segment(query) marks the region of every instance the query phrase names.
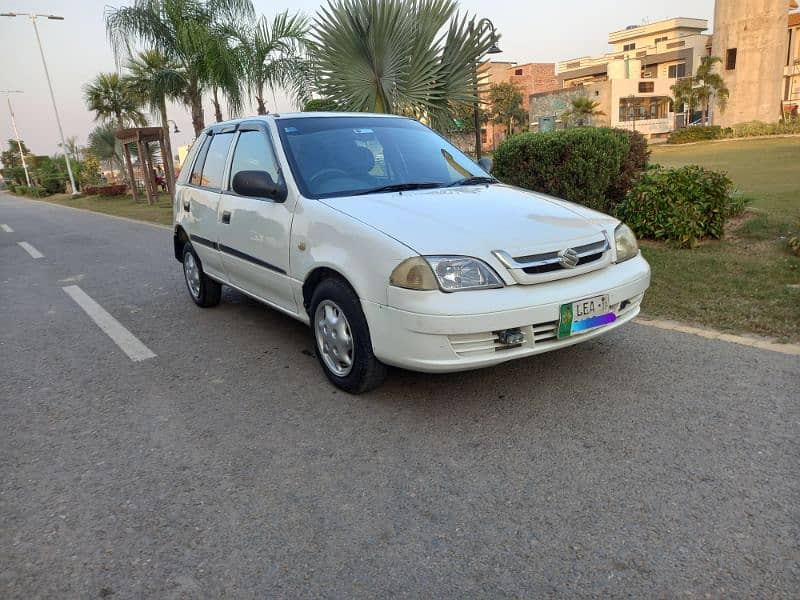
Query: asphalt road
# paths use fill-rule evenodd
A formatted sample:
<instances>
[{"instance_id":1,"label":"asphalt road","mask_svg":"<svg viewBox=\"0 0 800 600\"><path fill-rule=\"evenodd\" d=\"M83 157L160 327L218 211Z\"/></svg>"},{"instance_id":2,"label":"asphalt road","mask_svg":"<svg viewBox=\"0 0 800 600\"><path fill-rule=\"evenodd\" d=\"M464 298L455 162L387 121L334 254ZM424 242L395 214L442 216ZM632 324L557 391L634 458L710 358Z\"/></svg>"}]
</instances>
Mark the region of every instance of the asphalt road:
<instances>
[{"instance_id":1,"label":"asphalt road","mask_svg":"<svg viewBox=\"0 0 800 600\"><path fill-rule=\"evenodd\" d=\"M189 302L168 230L0 195L0 222L14 231L0 231L0 596L4 598L271 598L798 597L800 593L800 360L795 357L633 324L580 346L482 371L438 376L393 371L382 389L358 398L336 392L325 380L312 354L307 327L230 291L219 308L203 311ZM62 288L77 285L157 356L133 362ZM34 259L19 243L29 243L44 256Z\"/></svg>"}]
</instances>

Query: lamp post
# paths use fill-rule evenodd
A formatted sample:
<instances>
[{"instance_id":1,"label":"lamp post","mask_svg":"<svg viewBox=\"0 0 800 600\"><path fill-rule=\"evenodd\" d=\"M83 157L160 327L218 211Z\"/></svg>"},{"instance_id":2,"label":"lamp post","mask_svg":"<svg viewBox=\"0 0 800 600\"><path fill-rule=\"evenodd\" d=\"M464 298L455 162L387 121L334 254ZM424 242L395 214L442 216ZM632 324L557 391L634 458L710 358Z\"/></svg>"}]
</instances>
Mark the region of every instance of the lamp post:
<instances>
[{"instance_id":1,"label":"lamp post","mask_svg":"<svg viewBox=\"0 0 800 600\"><path fill-rule=\"evenodd\" d=\"M474 103L474 116L475 138L476 160L480 160L481 156L481 139L479 98L478 77L478 72L479 62L476 62L475 71L475 93L476 99ZM498 54L502 52L497 43L498 38L493 23L487 18L481 18L474 26L470 25L470 33L480 36L483 30L487 28L491 28L492 43L491 47L487 50L486 54Z\"/></svg>"},{"instance_id":2,"label":"lamp post","mask_svg":"<svg viewBox=\"0 0 800 600\"><path fill-rule=\"evenodd\" d=\"M62 148L64 148L64 156L72 190L72 196L77 198L78 194L66 147L63 131L52 85L42 46L36 19L39 18L45 18L51 20L64 20L64 17L55 15L28 13L20 13L10 12L8 13L0 13L0 16L7 17L28 16L32 22L46 77L53 107L59 131Z\"/></svg>"},{"instance_id":3,"label":"lamp post","mask_svg":"<svg viewBox=\"0 0 800 600\"><path fill-rule=\"evenodd\" d=\"M22 148L20 136L17 128L15 116L10 98L11 94L18 93L24 93L20 90L0 90L0 92L7 94L7 100L9 111L11 116L12 124L19 150L22 164L24 170L27 186L31 187L31 181L25 159L25 156Z\"/></svg>"}]
</instances>

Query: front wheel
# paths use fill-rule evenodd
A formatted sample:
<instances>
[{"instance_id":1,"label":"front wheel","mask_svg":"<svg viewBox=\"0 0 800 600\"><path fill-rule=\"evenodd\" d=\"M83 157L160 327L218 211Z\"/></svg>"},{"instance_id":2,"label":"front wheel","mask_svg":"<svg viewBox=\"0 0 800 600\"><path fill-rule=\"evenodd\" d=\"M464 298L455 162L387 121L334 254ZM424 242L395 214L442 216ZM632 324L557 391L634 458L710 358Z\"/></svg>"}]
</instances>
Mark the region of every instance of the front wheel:
<instances>
[{"instance_id":1,"label":"front wheel","mask_svg":"<svg viewBox=\"0 0 800 600\"><path fill-rule=\"evenodd\" d=\"M313 294L310 307L311 327L317 356L325 374L334 385L352 394L359 394L373 389L381 384L386 375L386 366L379 362L373 353L368 326L358 298L349 286L337 279L326 279L318 285Z\"/></svg>"},{"instance_id":2,"label":"front wheel","mask_svg":"<svg viewBox=\"0 0 800 600\"><path fill-rule=\"evenodd\" d=\"M219 304L221 299L221 284L213 280L206 275L203 270L201 262L190 242L186 242L183 249L183 268L185 280L188 290L192 299L198 306L206 308L215 306Z\"/></svg>"}]
</instances>

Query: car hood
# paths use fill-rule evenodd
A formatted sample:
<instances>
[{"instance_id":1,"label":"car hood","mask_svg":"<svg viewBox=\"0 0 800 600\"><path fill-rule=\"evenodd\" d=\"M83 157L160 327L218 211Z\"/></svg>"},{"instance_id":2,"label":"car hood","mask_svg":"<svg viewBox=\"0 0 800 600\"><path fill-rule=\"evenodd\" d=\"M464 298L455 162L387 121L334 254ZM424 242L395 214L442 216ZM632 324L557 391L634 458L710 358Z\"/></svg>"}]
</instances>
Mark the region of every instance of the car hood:
<instances>
[{"instance_id":1,"label":"car hood","mask_svg":"<svg viewBox=\"0 0 800 600\"><path fill-rule=\"evenodd\" d=\"M325 204L354 218L394 238L422 255L451 254L487 257L492 250L503 250L514 256L546 252L567 247L597 236L604 231L611 233L618 221L606 215L553 197L500 184L423 190L322 199Z\"/></svg>"}]
</instances>

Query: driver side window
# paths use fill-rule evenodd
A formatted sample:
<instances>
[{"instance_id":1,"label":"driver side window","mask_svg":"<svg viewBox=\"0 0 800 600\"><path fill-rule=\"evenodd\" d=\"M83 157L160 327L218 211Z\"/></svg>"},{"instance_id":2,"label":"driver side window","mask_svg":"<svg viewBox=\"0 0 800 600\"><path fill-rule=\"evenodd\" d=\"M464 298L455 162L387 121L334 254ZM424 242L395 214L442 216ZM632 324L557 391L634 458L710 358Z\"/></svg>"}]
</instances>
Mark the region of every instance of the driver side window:
<instances>
[{"instance_id":1,"label":"driver side window","mask_svg":"<svg viewBox=\"0 0 800 600\"><path fill-rule=\"evenodd\" d=\"M272 177L272 181L278 183L280 175L278 164L271 146L264 132L259 130L241 131L233 155L230 173L230 182L239 171L250 170L266 171Z\"/></svg>"}]
</instances>

